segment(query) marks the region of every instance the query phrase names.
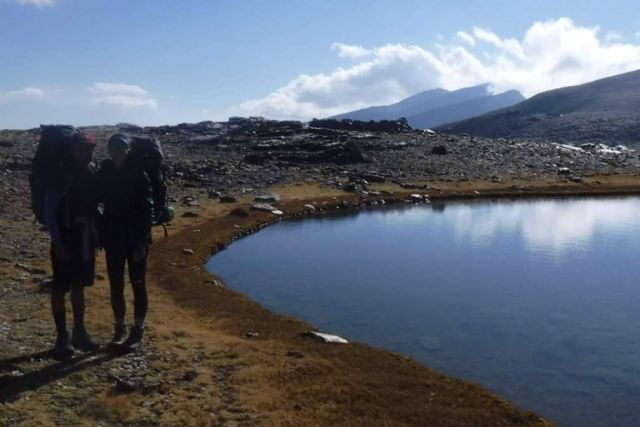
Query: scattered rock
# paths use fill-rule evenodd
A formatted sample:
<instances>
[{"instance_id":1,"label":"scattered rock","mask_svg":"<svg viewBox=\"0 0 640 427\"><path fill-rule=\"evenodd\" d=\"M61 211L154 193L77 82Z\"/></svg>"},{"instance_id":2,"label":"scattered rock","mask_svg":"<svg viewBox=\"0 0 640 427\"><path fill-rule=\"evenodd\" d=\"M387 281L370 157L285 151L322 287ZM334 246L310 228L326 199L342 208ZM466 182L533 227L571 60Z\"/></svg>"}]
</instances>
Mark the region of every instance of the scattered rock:
<instances>
[{"instance_id":1,"label":"scattered rock","mask_svg":"<svg viewBox=\"0 0 640 427\"><path fill-rule=\"evenodd\" d=\"M141 389L142 388L142 384L140 382L132 380L118 379L116 382L116 389L118 392L122 392L124 393L137 391Z\"/></svg>"},{"instance_id":2,"label":"scattered rock","mask_svg":"<svg viewBox=\"0 0 640 427\"><path fill-rule=\"evenodd\" d=\"M277 209L273 206L269 204L265 203L255 203L250 207L255 210L266 211L272 212L273 211Z\"/></svg>"},{"instance_id":3,"label":"scattered rock","mask_svg":"<svg viewBox=\"0 0 640 427\"><path fill-rule=\"evenodd\" d=\"M302 336L312 338L322 342L329 343L334 343L345 344L349 342L345 339L336 335L327 334L314 331L309 331L302 334Z\"/></svg>"},{"instance_id":4,"label":"scattered rock","mask_svg":"<svg viewBox=\"0 0 640 427\"><path fill-rule=\"evenodd\" d=\"M41 268L33 267L27 265L19 262L18 262L16 263L15 264L15 268L16 267L25 271L26 271L31 274L38 275L42 275L46 274L46 270Z\"/></svg>"},{"instance_id":5,"label":"scattered rock","mask_svg":"<svg viewBox=\"0 0 640 427\"><path fill-rule=\"evenodd\" d=\"M298 358L304 358L304 355L301 353L293 350L289 350L287 353L288 358L289 357Z\"/></svg>"},{"instance_id":6,"label":"scattered rock","mask_svg":"<svg viewBox=\"0 0 640 427\"><path fill-rule=\"evenodd\" d=\"M232 196L226 195L219 198L219 199L221 203L235 203L238 201L237 198L236 198Z\"/></svg>"},{"instance_id":7,"label":"scattered rock","mask_svg":"<svg viewBox=\"0 0 640 427\"><path fill-rule=\"evenodd\" d=\"M183 248L182 251L183 254L192 255L194 254L194 251L191 249L187 248Z\"/></svg>"},{"instance_id":8,"label":"scattered rock","mask_svg":"<svg viewBox=\"0 0 640 427\"><path fill-rule=\"evenodd\" d=\"M386 178L380 175L374 174L365 174L360 177L370 183L382 183L386 182Z\"/></svg>"},{"instance_id":9,"label":"scattered rock","mask_svg":"<svg viewBox=\"0 0 640 427\"><path fill-rule=\"evenodd\" d=\"M364 121L346 119L342 120L332 119L313 119L309 124L310 127L319 128L350 131L371 132L382 132L393 133L412 132L413 130L405 118L396 120Z\"/></svg>"},{"instance_id":10,"label":"scattered rock","mask_svg":"<svg viewBox=\"0 0 640 427\"><path fill-rule=\"evenodd\" d=\"M194 370L190 370L186 372L185 372L182 378L183 381L190 382L194 380L198 377L199 373Z\"/></svg>"},{"instance_id":11,"label":"scattered rock","mask_svg":"<svg viewBox=\"0 0 640 427\"><path fill-rule=\"evenodd\" d=\"M255 196L254 200L255 202L264 203L274 203L280 201L280 196L277 194L263 194L265 195L261 195Z\"/></svg>"},{"instance_id":12,"label":"scattered rock","mask_svg":"<svg viewBox=\"0 0 640 427\"><path fill-rule=\"evenodd\" d=\"M438 155L444 155L448 154L448 150L447 150L446 146L442 145L437 145L433 147L431 151L431 154Z\"/></svg>"},{"instance_id":13,"label":"scattered rock","mask_svg":"<svg viewBox=\"0 0 640 427\"><path fill-rule=\"evenodd\" d=\"M223 197L222 193L218 191L213 190L209 190L208 193L208 197L211 199L219 199Z\"/></svg>"},{"instance_id":14,"label":"scattered rock","mask_svg":"<svg viewBox=\"0 0 640 427\"><path fill-rule=\"evenodd\" d=\"M255 165L264 165L270 157L269 153L252 153L244 156L243 161L250 164Z\"/></svg>"},{"instance_id":15,"label":"scattered rock","mask_svg":"<svg viewBox=\"0 0 640 427\"><path fill-rule=\"evenodd\" d=\"M193 218L201 216L196 212L192 211L187 211L180 215L184 218Z\"/></svg>"},{"instance_id":16,"label":"scattered rock","mask_svg":"<svg viewBox=\"0 0 640 427\"><path fill-rule=\"evenodd\" d=\"M249 331L244 335L248 338L258 338L260 336L258 332L253 331Z\"/></svg>"},{"instance_id":17,"label":"scattered rock","mask_svg":"<svg viewBox=\"0 0 640 427\"><path fill-rule=\"evenodd\" d=\"M316 207L314 205L310 204L305 204L304 207L306 211L312 212L316 212Z\"/></svg>"}]
</instances>

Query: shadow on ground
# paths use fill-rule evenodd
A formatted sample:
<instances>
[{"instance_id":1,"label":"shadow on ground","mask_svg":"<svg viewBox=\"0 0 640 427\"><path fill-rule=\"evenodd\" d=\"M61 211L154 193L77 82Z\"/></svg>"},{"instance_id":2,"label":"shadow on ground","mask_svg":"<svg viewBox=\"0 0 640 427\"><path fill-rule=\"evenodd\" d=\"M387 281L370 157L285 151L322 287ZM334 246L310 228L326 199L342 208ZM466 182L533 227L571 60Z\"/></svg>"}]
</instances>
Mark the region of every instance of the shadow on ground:
<instances>
[{"instance_id":1,"label":"shadow on ground","mask_svg":"<svg viewBox=\"0 0 640 427\"><path fill-rule=\"evenodd\" d=\"M60 360L54 359L52 351L39 352L6 359L0 361L0 402L5 403L16 400L23 392L37 390L41 387L72 374L104 363L117 358L118 354L106 353L103 349L96 352L85 353L71 358ZM55 362L37 370L23 374L19 366L23 363L31 363L51 359Z\"/></svg>"}]
</instances>

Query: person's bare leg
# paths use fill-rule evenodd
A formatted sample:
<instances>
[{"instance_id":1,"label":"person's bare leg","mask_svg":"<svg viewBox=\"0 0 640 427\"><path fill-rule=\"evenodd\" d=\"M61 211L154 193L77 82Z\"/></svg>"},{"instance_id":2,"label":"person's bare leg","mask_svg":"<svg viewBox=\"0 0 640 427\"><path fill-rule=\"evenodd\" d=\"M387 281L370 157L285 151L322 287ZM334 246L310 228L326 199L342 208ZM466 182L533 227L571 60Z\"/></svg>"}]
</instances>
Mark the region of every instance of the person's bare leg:
<instances>
[{"instance_id":1,"label":"person's bare leg","mask_svg":"<svg viewBox=\"0 0 640 427\"><path fill-rule=\"evenodd\" d=\"M84 324L85 304L84 288L80 286L73 286L71 290L71 300L74 319L74 333L76 330L81 331L85 330Z\"/></svg>"},{"instance_id":2,"label":"person's bare leg","mask_svg":"<svg viewBox=\"0 0 640 427\"><path fill-rule=\"evenodd\" d=\"M54 286L51 292L51 304L52 312L57 332L57 336L53 354L57 357L69 357L73 355L74 350L70 342L66 326L66 316L65 295L65 291L58 286Z\"/></svg>"},{"instance_id":3,"label":"person's bare leg","mask_svg":"<svg viewBox=\"0 0 640 427\"><path fill-rule=\"evenodd\" d=\"M51 304L52 312L57 332L59 336L67 333L66 324L65 292L58 289L54 286L51 292Z\"/></svg>"},{"instance_id":4,"label":"person's bare leg","mask_svg":"<svg viewBox=\"0 0 640 427\"><path fill-rule=\"evenodd\" d=\"M99 348L91 339L86 330L84 321L85 315L85 303L84 286L72 286L71 293L71 299L74 318L74 326L72 338L72 345L77 349L84 351L93 351Z\"/></svg>"}]
</instances>

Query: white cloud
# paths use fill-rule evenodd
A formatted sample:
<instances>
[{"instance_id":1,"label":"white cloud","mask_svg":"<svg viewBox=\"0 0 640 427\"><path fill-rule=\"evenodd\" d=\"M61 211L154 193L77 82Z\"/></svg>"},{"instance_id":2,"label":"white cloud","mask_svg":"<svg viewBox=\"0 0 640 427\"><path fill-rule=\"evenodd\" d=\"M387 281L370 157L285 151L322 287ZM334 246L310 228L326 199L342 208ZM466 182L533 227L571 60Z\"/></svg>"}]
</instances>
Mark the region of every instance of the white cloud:
<instances>
[{"instance_id":1,"label":"white cloud","mask_svg":"<svg viewBox=\"0 0 640 427\"><path fill-rule=\"evenodd\" d=\"M440 87L451 90L482 83L490 83L493 93L516 88L527 96L555 88L583 83L600 78L640 68L640 44L607 41L607 37L600 34L599 27L579 27L569 17L555 20L534 23L520 39L504 38L488 29L476 27L471 34L460 30L451 40L439 43L431 50L420 46L401 44L391 44L367 50L369 56L362 56L360 61L345 68L339 67L332 72L298 76L287 84L262 98L250 100L232 108L232 114L263 115L274 118L300 118L323 117L366 106L391 103L422 90ZM348 51L335 44L333 49L343 56L354 58Z\"/></svg>"},{"instance_id":2,"label":"white cloud","mask_svg":"<svg viewBox=\"0 0 640 427\"><path fill-rule=\"evenodd\" d=\"M608 43L613 43L618 42L623 39L623 35L621 33L613 31L609 31L606 35L604 40Z\"/></svg>"},{"instance_id":3,"label":"white cloud","mask_svg":"<svg viewBox=\"0 0 640 427\"><path fill-rule=\"evenodd\" d=\"M89 92L96 95L91 101L92 103L119 106L129 108L140 108L145 107L154 109L158 108L158 104L157 100L149 96L148 91L139 86L122 83L96 82L89 88Z\"/></svg>"},{"instance_id":4,"label":"white cloud","mask_svg":"<svg viewBox=\"0 0 640 427\"><path fill-rule=\"evenodd\" d=\"M492 45L500 51L526 61L526 57L521 44L516 39L502 39L496 34L486 29L476 27L474 30L474 34L476 38Z\"/></svg>"},{"instance_id":5,"label":"white cloud","mask_svg":"<svg viewBox=\"0 0 640 427\"><path fill-rule=\"evenodd\" d=\"M111 94L123 94L135 96L143 96L149 94L146 90L138 86L122 83L117 83L97 82L92 85L89 89L92 93Z\"/></svg>"},{"instance_id":6,"label":"white cloud","mask_svg":"<svg viewBox=\"0 0 640 427\"><path fill-rule=\"evenodd\" d=\"M112 105L121 106L129 108L133 108L146 107L155 109L159 106L156 100L152 98L139 97L126 95L108 95L99 97L93 99L92 102L96 104L105 104Z\"/></svg>"},{"instance_id":7,"label":"white cloud","mask_svg":"<svg viewBox=\"0 0 640 427\"><path fill-rule=\"evenodd\" d=\"M54 6L57 0L16 0L18 4L22 5L26 5L35 6L39 8L48 7Z\"/></svg>"},{"instance_id":8,"label":"white cloud","mask_svg":"<svg viewBox=\"0 0 640 427\"><path fill-rule=\"evenodd\" d=\"M469 45L471 46L475 46L476 45L476 41L474 37L468 33L464 31L458 31L456 35L461 41L465 42Z\"/></svg>"},{"instance_id":9,"label":"white cloud","mask_svg":"<svg viewBox=\"0 0 640 427\"><path fill-rule=\"evenodd\" d=\"M475 37L480 40L490 43L499 48L502 44L502 41L499 36L489 30L477 27L475 27L473 31Z\"/></svg>"},{"instance_id":10,"label":"white cloud","mask_svg":"<svg viewBox=\"0 0 640 427\"><path fill-rule=\"evenodd\" d=\"M338 51L338 56L342 57L353 58L360 58L371 54L371 51L361 46L355 45L350 45L336 42L332 44L331 49L337 51Z\"/></svg>"},{"instance_id":11,"label":"white cloud","mask_svg":"<svg viewBox=\"0 0 640 427\"><path fill-rule=\"evenodd\" d=\"M4 94L3 98L10 99L21 99L38 98L43 97L47 95L46 91L40 88L34 87L26 87L19 90L10 91Z\"/></svg>"}]
</instances>

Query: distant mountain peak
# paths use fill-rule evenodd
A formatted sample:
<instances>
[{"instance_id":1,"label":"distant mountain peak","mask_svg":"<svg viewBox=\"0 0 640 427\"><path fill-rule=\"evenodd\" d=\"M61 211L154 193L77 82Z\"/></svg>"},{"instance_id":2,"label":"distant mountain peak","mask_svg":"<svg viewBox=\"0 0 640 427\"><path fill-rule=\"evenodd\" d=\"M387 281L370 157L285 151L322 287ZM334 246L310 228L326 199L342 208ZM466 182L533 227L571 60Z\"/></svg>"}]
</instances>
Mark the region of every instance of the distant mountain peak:
<instances>
[{"instance_id":1,"label":"distant mountain peak","mask_svg":"<svg viewBox=\"0 0 640 427\"><path fill-rule=\"evenodd\" d=\"M512 105L525 99L519 92L514 90L493 96L489 91L490 85L486 83L474 86L451 91L440 88L430 89L417 93L393 104L370 107L337 115L332 117L337 119L370 120L396 120L402 117L406 117L411 125L416 128L434 127L444 123L463 119L486 113L495 109Z\"/></svg>"}]
</instances>

